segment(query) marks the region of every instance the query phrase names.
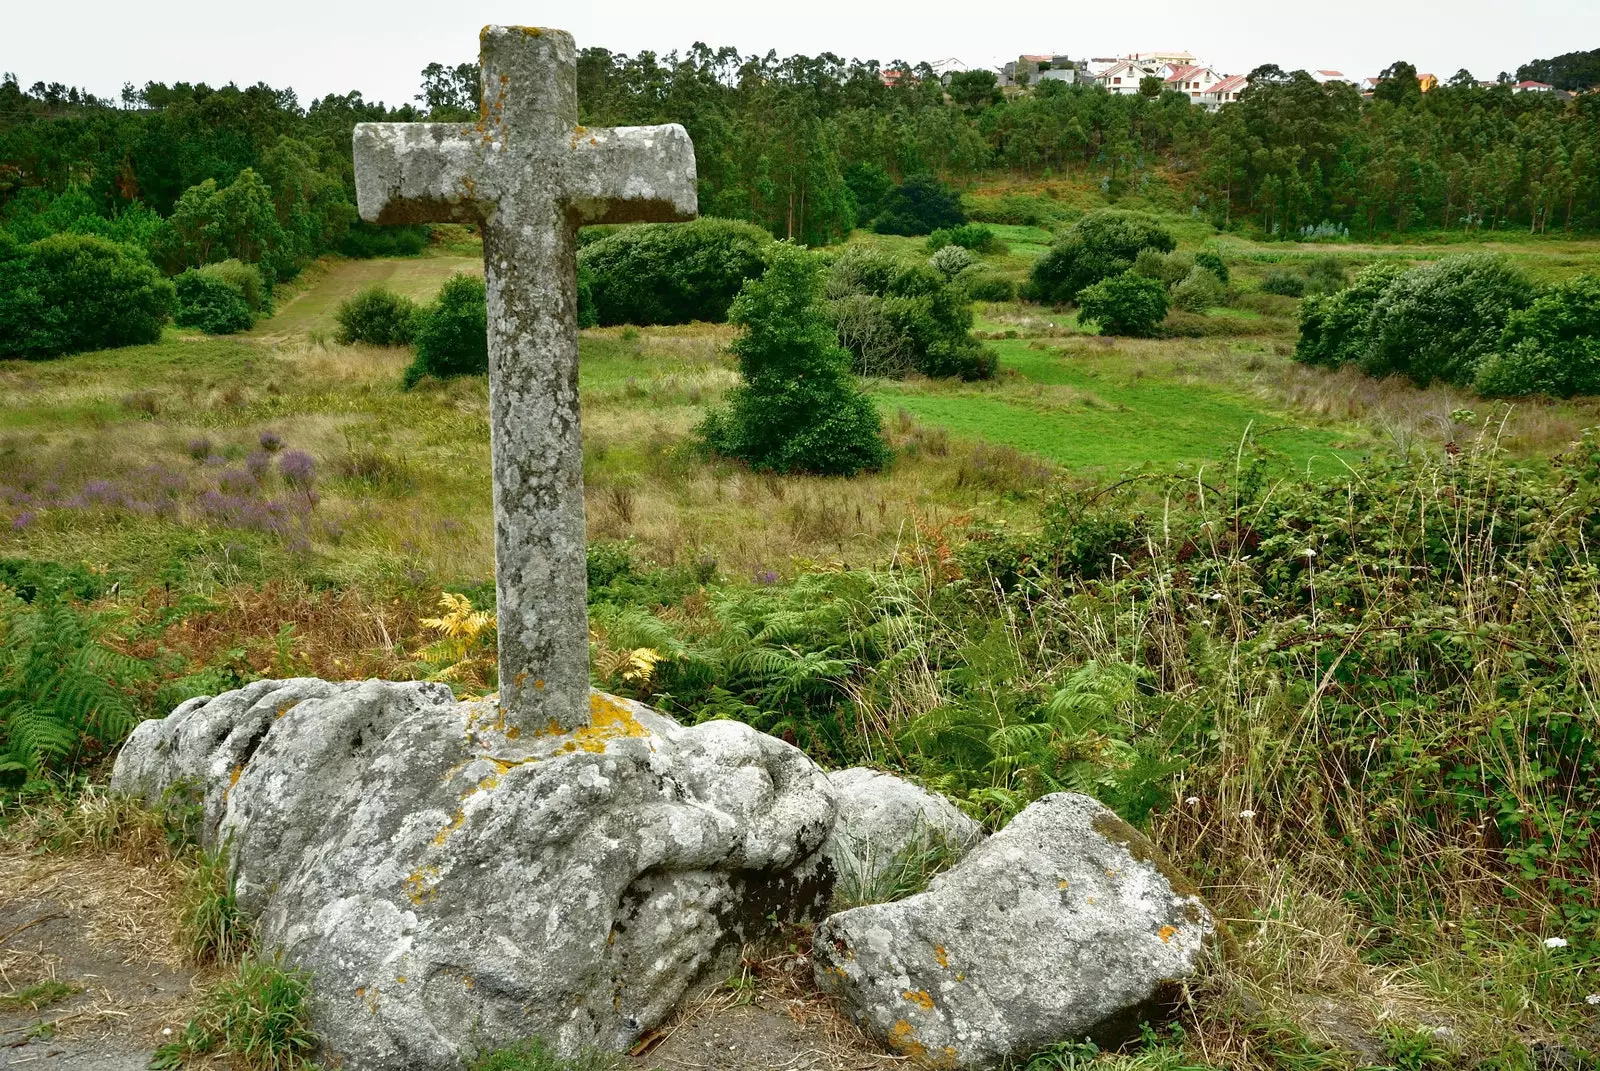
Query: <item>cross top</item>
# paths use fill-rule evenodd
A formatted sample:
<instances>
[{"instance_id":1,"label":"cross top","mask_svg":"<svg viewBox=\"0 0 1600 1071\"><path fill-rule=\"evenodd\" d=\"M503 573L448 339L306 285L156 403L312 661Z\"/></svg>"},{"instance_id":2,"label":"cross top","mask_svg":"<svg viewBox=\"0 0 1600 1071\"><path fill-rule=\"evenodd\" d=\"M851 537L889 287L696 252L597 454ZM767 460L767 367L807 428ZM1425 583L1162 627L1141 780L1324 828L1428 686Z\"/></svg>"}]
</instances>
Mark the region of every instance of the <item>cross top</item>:
<instances>
[{"instance_id":1,"label":"cross top","mask_svg":"<svg viewBox=\"0 0 1600 1071\"><path fill-rule=\"evenodd\" d=\"M479 224L483 235L487 301L501 703L511 724L524 731L587 725L589 706L586 546L581 458L576 311L576 231L580 224L688 220L698 211L693 146L681 125L588 129L578 124L575 49L571 35L551 29L488 26L480 34L481 101L476 123L358 124L352 136L360 217L372 223L467 222Z\"/></svg>"}]
</instances>

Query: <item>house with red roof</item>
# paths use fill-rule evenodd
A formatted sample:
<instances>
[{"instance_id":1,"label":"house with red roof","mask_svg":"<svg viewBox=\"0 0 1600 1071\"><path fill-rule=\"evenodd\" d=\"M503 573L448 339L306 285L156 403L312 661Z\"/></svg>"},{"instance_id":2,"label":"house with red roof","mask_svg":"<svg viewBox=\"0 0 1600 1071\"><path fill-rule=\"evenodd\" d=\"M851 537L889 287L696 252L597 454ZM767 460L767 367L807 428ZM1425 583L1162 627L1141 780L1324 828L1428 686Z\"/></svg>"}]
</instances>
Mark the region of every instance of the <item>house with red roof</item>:
<instances>
[{"instance_id":1,"label":"house with red roof","mask_svg":"<svg viewBox=\"0 0 1600 1071\"><path fill-rule=\"evenodd\" d=\"M1157 73L1163 75L1163 89L1180 92L1190 97L1191 101L1198 102L1201 94L1205 88L1222 80L1225 76L1209 66L1196 64L1165 64Z\"/></svg>"},{"instance_id":2,"label":"house with red roof","mask_svg":"<svg viewBox=\"0 0 1600 1071\"><path fill-rule=\"evenodd\" d=\"M1203 89L1196 102L1213 111L1225 104L1235 102L1249 85L1248 77L1244 75L1235 75L1226 77Z\"/></svg>"},{"instance_id":3,"label":"house with red roof","mask_svg":"<svg viewBox=\"0 0 1600 1071\"><path fill-rule=\"evenodd\" d=\"M1553 85L1533 80L1523 80L1512 85L1512 93L1550 93L1554 91Z\"/></svg>"}]
</instances>

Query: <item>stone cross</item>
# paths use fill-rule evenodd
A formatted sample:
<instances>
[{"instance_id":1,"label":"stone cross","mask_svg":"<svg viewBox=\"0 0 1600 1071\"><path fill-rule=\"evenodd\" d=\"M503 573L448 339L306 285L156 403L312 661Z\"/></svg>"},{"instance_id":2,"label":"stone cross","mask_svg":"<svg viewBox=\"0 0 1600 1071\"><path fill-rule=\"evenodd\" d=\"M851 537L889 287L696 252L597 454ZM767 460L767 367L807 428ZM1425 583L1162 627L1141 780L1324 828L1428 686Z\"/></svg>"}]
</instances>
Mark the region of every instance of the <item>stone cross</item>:
<instances>
[{"instance_id":1,"label":"stone cross","mask_svg":"<svg viewBox=\"0 0 1600 1071\"><path fill-rule=\"evenodd\" d=\"M509 723L523 732L579 728L589 722L588 629L586 607L586 531L582 480L576 312L576 234L579 224L689 220L698 213L693 145L681 125L587 130L577 122L575 43L565 31L489 25L480 33L482 94L476 123L357 124L353 145L359 216L372 223L469 222L482 228L487 289L489 374L501 704Z\"/></svg>"}]
</instances>

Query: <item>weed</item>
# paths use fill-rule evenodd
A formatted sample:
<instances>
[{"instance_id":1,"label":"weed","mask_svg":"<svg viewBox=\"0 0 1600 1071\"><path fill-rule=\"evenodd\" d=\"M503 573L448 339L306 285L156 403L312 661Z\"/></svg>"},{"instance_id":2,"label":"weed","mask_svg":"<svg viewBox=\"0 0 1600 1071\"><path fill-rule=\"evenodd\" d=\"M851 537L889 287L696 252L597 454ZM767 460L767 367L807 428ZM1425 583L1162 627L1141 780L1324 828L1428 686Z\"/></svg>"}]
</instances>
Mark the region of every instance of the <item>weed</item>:
<instances>
[{"instance_id":1,"label":"weed","mask_svg":"<svg viewBox=\"0 0 1600 1071\"><path fill-rule=\"evenodd\" d=\"M586 1051L574 1056L562 1057L542 1038L533 1037L499 1048L479 1053L468 1066L468 1071L615 1071L622 1063L617 1057L596 1051Z\"/></svg>"},{"instance_id":2,"label":"weed","mask_svg":"<svg viewBox=\"0 0 1600 1071\"><path fill-rule=\"evenodd\" d=\"M0 995L0 1011L37 1011L82 992L81 988L52 979L48 979Z\"/></svg>"},{"instance_id":3,"label":"weed","mask_svg":"<svg viewBox=\"0 0 1600 1071\"><path fill-rule=\"evenodd\" d=\"M179 1039L158 1049L151 1060L150 1068L178 1068L187 1057L214 1054L226 1057L248 1071L293 1071L310 1065L310 1056L319 1042L310 1025L310 978L305 973L246 955L239 961L231 977L218 983L207 993L200 1012L187 1026Z\"/></svg>"},{"instance_id":4,"label":"weed","mask_svg":"<svg viewBox=\"0 0 1600 1071\"><path fill-rule=\"evenodd\" d=\"M225 852L199 850L193 853L188 873L180 918L187 940L190 955L196 964L227 964L236 962L249 951L252 939L249 925L240 912L235 899Z\"/></svg>"}]
</instances>

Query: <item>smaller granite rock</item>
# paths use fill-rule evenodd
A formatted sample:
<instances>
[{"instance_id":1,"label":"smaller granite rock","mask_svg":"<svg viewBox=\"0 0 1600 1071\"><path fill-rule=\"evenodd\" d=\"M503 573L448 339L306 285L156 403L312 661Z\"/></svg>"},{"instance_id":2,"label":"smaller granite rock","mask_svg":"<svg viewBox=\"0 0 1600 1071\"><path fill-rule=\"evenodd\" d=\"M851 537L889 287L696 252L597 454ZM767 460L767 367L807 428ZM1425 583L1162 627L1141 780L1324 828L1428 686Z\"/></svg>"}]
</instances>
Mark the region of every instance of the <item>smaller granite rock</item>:
<instances>
[{"instance_id":1,"label":"smaller granite rock","mask_svg":"<svg viewBox=\"0 0 1600 1071\"><path fill-rule=\"evenodd\" d=\"M990 1068L1062 1041L1090 1037L1110 1042L1132 1033L1140 1022L1158 1013L1173 984L1193 974L1215 926L1199 895L1169 873L1150 842L1093 798L1062 792L1039 799L920 894L898 902L856 908L829 917L815 931L814 968L820 988L838 998L869 1033L921 1064L953 1068Z\"/></svg>"},{"instance_id":2,"label":"smaller granite rock","mask_svg":"<svg viewBox=\"0 0 1600 1071\"><path fill-rule=\"evenodd\" d=\"M897 777L861 767L833 772L827 776L838 806L838 819L821 853L833 868L839 896L846 902L870 903L902 896L901 885L930 862L948 863L959 859L983 839L982 827L943 797Z\"/></svg>"}]
</instances>

